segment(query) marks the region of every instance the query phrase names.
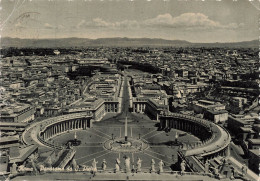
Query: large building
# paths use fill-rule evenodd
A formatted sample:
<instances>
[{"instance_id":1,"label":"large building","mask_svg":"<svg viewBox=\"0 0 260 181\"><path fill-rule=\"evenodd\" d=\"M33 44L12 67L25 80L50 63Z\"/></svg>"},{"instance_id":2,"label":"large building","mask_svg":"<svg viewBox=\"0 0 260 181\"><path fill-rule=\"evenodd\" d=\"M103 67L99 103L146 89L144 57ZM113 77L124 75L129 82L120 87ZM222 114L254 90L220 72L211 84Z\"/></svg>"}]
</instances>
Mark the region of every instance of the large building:
<instances>
[{"instance_id":1,"label":"large building","mask_svg":"<svg viewBox=\"0 0 260 181\"><path fill-rule=\"evenodd\" d=\"M106 98L104 103L105 105L105 112L110 113L108 112L114 113L118 113L120 110L120 106L119 108L120 104L118 99L108 98Z\"/></svg>"},{"instance_id":2,"label":"large building","mask_svg":"<svg viewBox=\"0 0 260 181\"><path fill-rule=\"evenodd\" d=\"M115 113L119 112L119 101L116 99L110 98L105 99L99 98L89 98L82 101L77 105L73 105L72 107L67 108L64 112L65 114L78 113L91 113L93 114L93 118L95 121L99 121L103 118L106 113Z\"/></svg>"},{"instance_id":3,"label":"large building","mask_svg":"<svg viewBox=\"0 0 260 181\"><path fill-rule=\"evenodd\" d=\"M33 120L34 120L35 109L34 107L27 104L17 104L13 105L7 106L0 111L1 113L0 121L3 122L20 122L18 123L25 122L29 122Z\"/></svg>"},{"instance_id":4,"label":"large building","mask_svg":"<svg viewBox=\"0 0 260 181\"><path fill-rule=\"evenodd\" d=\"M215 123L220 123L224 122L228 120L228 111L224 110L216 110L212 109L214 110L206 110L204 113L204 118L209 120Z\"/></svg>"},{"instance_id":5,"label":"large building","mask_svg":"<svg viewBox=\"0 0 260 181\"><path fill-rule=\"evenodd\" d=\"M136 97L138 98L133 98L133 112L138 113L143 113L147 114L150 118L158 121L159 120L159 116L165 112L168 112L169 110L168 102L167 98L157 99L150 98L144 97Z\"/></svg>"},{"instance_id":6,"label":"large building","mask_svg":"<svg viewBox=\"0 0 260 181\"><path fill-rule=\"evenodd\" d=\"M252 128L255 121L256 120L246 120L241 117L233 115L232 117L231 114L228 118L227 125L229 130L235 134L238 139L242 140L246 140L255 136L255 132Z\"/></svg>"},{"instance_id":7,"label":"large building","mask_svg":"<svg viewBox=\"0 0 260 181\"><path fill-rule=\"evenodd\" d=\"M222 123L228 120L228 111L225 110L225 105L211 101L205 100L198 100L200 101L195 101L192 103L192 107L195 113L202 114L204 114L204 118L209 120L215 123Z\"/></svg>"},{"instance_id":8,"label":"large building","mask_svg":"<svg viewBox=\"0 0 260 181\"><path fill-rule=\"evenodd\" d=\"M93 115L93 119L96 121L98 121L102 119L105 114L105 107L104 100L102 99L88 98L90 99L86 99L79 104L67 109L68 110L64 111L65 114L78 113L92 113Z\"/></svg>"},{"instance_id":9,"label":"large building","mask_svg":"<svg viewBox=\"0 0 260 181\"><path fill-rule=\"evenodd\" d=\"M248 149L260 149L260 139L248 139Z\"/></svg>"},{"instance_id":10,"label":"large building","mask_svg":"<svg viewBox=\"0 0 260 181\"><path fill-rule=\"evenodd\" d=\"M146 106L147 102L148 99L146 98L140 97L136 98L137 97L133 98L133 112L140 113L144 113L145 111Z\"/></svg>"},{"instance_id":11,"label":"large building","mask_svg":"<svg viewBox=\"0 0 260 181\"><path fill-rule=\"evenodd\" d=\"M198 101L194 101L192 105L195 112L198 113L203 113L207 110L211 109L212 110L225 110L225 105L211 101L205 100L200 100Z\"/></svg>"},{"instance_id":12,"label":"large building","mask_svg":"<svg viewBox=\"0 0 260 181\"><path fill-rule=\"evenodd\" d=\"M147 104L145 110L145 112L151 119L159 121L157 120L159 120L159 116L163 114L164 112L168 112L169 111L169 107L167 101L167 99L158 100L154 99L148 99Z\"/></svg>"}]
</instances>

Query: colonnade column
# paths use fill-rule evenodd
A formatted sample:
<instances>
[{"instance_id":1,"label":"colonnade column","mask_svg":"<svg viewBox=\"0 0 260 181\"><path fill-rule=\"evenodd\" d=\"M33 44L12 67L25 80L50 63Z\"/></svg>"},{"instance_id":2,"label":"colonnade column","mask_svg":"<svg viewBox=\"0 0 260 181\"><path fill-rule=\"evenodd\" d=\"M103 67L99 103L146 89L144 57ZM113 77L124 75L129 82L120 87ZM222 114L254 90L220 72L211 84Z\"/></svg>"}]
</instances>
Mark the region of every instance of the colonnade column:
<instances>
[{"instance_id":1,"label":"colonnade column","mask_svg":"<svg viewBox=\"0 0 260 181\"><path fill-rule=\"evenodd\" d=\"M80 129L81 128L81 124L79 123L81 123L81 119L79 119L78 124L78 128Z\"/></svg>"},{"instance_id":2,"label":"colonnade column","mask_svg":"<svg viewBox=\"0 0 260 181\"><path fill-rule=\"evenodd\" d=\"M54 133L54 127L52 125L51 130L51 138Z\"/></svg>"},{"instance_id":3,"label":"colonnade column","mask_svg":"<svg viewBox=\"0 0 260 181\"><path fill-rule=\"evenodd\" d=\"M51 137L50 136L50 129L48 129L47 132L47 138Z\"/></svg>"},{"instance_id":4,"label":"colonnade column","mask_svg":"<svg viewBox=\"0 0 260 181\"><path fill-rule=\"evenodd\" d=\"M80 119L79 126L80 128L84 128L82 126L82 119Z\"/></svg>"},{"instance_id":5,"label":"colonnade column","mask_svg":"<svg viewBox=\"0 0 260 181\"><path fill-rule=\"evenodd\" d=\"M81 118L82 119L69 120L58 123L50 126L46 128L45 132L42 133L42 138L45 139L45 140L50 138L57 134L73 129L85 129L92 126L93 119Z\"/></svg>"},{"instance_id":6,"label":"colonnade column","mask_svg":"<svg viewBox=\"0 0 260 181\"><path fill-rule=\"evenodd\" d=\"M83 129L86 129L87 127L87 120L85 119L83 119Z\"/></svg>"}]
</instances>

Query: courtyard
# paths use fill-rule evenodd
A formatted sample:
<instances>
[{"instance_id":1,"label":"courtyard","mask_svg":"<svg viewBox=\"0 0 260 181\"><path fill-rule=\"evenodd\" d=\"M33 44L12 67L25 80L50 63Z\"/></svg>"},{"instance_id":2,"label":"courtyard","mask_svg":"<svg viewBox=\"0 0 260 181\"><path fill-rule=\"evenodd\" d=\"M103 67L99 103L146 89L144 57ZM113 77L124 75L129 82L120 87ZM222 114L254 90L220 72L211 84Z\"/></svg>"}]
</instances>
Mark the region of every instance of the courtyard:
<instances>
[{"instance_id":1,"label":"courtyard","mask_svg":"<svg viewBox=\"0 0 260 181\"><path fill-rule=\"evenodd\" d=\"M161 159L165 165L164 169L170 171L172 163L177 159L177 153L179 146L169 144L175 140L176 134L178 135L178 141L182 143L188 143L199 142L199 139L191 135L181 131L172 129L168 134L164 131L159 131L154 121L147 119L142 119L129 121L127 129L129 141L134 144L131 147L117 150L113 149L109 149L105 147L105 143L109 141L124 139L125 135L125 127L124 122L118 120L114 117L94 123L92 128L88 128L87 130L72 130L56 136L48 141L51 143L55 143L57 145L65 145L70 140L74 140L76 131L76 138L81 141L81 145L73 147L76 151L75 158L77 164L82 165L90 166L94 158L98 161L97 167L101 170L101 165L104 158L106 160L108 169L114 169L115 165L115 161L118 157L121 162L121 168L124 168L124 159L127 155L129 157L134 165L139 157L142 161L142 169L149 170L152 158L156 163L156 167L158 167L158 163ZM138 148L142 144L144 148ZM119 144L113 143L114 146Z\"/></svg>"}]
</instances>

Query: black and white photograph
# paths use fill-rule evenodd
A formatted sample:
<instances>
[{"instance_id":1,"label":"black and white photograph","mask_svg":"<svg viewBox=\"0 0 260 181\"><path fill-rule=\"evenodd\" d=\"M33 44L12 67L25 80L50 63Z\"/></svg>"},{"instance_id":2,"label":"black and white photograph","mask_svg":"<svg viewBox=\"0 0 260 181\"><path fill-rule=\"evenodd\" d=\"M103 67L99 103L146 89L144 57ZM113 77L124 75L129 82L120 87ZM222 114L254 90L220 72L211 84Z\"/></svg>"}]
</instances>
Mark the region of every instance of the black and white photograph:
<instances>
[{"instance_id":1,"label":"black and white photograph","mask_svg":"<svg viewBox=\"0 0 260 181\"><path fill-rule=\"evenodd\" d=\"M194 181L258 181L260 174L260 108L259 104L260 84L260 52L259 34L260 28L260 0L0 0L0 163L0 181L50 181L55 180L68 181L91 180Z\"/></svg>"}]
</instances>

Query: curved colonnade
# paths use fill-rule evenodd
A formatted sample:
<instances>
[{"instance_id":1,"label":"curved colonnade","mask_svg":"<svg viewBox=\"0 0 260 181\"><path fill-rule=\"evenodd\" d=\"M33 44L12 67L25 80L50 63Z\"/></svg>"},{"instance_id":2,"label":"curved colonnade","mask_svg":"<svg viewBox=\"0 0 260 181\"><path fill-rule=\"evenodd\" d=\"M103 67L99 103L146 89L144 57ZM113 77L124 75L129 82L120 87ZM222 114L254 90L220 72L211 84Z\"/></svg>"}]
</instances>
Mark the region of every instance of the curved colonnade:
<instances>
[{"instance_id":1,"label":"curved colonnade","mask_svg":"<svg viewBox=\"0 0 260 181\"><path fill-rule=\"evenodd\" d=\"M173 113L166 115L162 115L160 118L160 129L169 129L173 128L188 132L198 137L201 141L201 143L193 143L184 145L183 149L185 156L195 156L203 158L205 160L213 158L220 155L224 156L228 154L228 148L231 138L228 132L222 127L206 120L186 115ZM24 131L22 136L24 143L28 145L33 144L38 144L50 147L60 147L45 141L57 135L70 130L81 129L85 129L91 127L92 123L92 114L86 113L75 113L51 118L35 123L31 125Z\"/></svg>"},{"instance_id":2,"label":"curved colonnade","mask_svg":"<svg viewBox=\"0 0 260 181\"><path fill-rule=\"evenodd\" d=\"M185 156L196 156L201 158L205 160L213 158L217 156L221 156L228 155L229 148L228 147L231 140L231 136L226 129L220 126L209 121L191 116L176 113L172 113L167 115L162 115L160 118L160 129L178 129L183 131L188 132L198 137L201 141L201 143L196 143L186 144L184 148L183 148Z\"/></svg>"},{"instance_id":3,"label":"curved colonnade","mask_svg":"<svg viewBox=\"0 0 260 181\"><path fill-rule=\"evenodd\" d=\"M93 115L90 113L76 113L74 114L69 114L51 118L35 123L31 125L24 131L22 136L23 140L23 141L26 145L37 144L38 144L50 147L56 147L55 145L47 142L45 141L57 135L70 130L82 129L86 129L91 127L92 125L92 119Z\"/></svg>"}]
</instances>

